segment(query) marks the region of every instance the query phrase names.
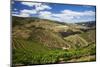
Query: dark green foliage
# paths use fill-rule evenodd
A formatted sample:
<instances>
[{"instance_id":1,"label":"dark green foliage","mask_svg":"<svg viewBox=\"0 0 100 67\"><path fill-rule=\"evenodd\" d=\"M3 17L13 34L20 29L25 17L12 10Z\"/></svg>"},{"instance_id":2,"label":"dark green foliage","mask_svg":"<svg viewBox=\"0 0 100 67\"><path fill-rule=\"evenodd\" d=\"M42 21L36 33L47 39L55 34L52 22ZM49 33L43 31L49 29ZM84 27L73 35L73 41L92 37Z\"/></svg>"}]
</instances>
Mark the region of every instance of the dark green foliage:
<instances>
[{"instance_id":1,"label":"dark green foliage","mask_svg":"<svg viewBox=\"0 0 100 67\"><path fill-rule=\"evenodd\" d=\"M74 50L65 51L60 49L58 50L59 49L55 50L56 49L51 50L44 47L37 43L37 44L34 42L32 42L33 46L32 44L31 46L31 42L29 42L21 40L20 41L21 43L18 49L17 46L14 50L13 48L13 57L14 61L13 59L13 64L17 64L18 65L22 64L23 65L38 64L44 64L57 63L61 61L58 59L63 58L63 61L67 61L74 58L79 58L83 56L94 55L96 53L95 50L95 45L93 44L90 45L85 48ZM22 42L23 41L24 42L23 46L27 48L26 49L21 46ZM20 40L17 39L16 38L17 42Z\"/></svg>"}]
</instances>

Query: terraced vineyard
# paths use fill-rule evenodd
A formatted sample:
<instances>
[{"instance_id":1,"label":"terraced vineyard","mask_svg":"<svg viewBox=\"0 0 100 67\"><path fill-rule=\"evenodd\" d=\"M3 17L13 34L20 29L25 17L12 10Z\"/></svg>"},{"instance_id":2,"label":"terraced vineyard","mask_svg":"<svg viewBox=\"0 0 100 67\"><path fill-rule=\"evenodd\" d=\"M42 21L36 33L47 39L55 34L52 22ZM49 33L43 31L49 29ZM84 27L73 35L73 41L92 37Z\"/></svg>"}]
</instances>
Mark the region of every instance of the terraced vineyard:
<instances>
[{"instance_id":1,"label":"terraced vineyard","mask_svg":"<svg viewBox=\"0 0 100 67\"><path fill-rule=\"evenodd\" d=\"M95 34L95 28L90 29L92 26L91 27L83 26L80 24L66 24L68 23L63 24L59 22L47 20L36 18L26 18L16 17L12 16L13 20L12 37L12 56L13 62L12 60L13 65L30 65L43 64L60 63L72 62L89 61L95 61L96 55L96 51ZM89 59L86 57L90 57ZM85 32L83 31L86 30Z\"/></svg>"}]
</instances>

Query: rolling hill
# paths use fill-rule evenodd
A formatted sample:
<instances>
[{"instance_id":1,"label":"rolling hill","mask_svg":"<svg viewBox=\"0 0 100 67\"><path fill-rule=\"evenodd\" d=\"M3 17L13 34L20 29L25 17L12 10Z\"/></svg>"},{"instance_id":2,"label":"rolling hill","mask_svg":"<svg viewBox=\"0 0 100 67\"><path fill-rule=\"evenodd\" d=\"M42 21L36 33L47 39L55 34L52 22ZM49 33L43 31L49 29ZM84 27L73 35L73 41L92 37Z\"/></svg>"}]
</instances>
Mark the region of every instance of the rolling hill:
<instances>
[{"instance_id":1,"label":"rolling hill","mask_svg":"<svg viewBox=\"0 0 100 67\"><path fill-rule=\"evenodd\" d=\"M78 58L84 56L96 55L95 54L95 46L94 46L96 41L95 40L95 25L90 24L92 25L91 26L83 25L78 23L76 24L61 23L61 22L54 21L43 19L36 18L32 17L25 17L27 18L17 17L13 16L12 19L12 41L13 55L13 59L14 59L13 63L17 65L30 64L41 64L52 63L56 63L60 62L59 58L62 58L62 56L64 60L67 56L68 57L66 61L77 57L78 55ZM79 54L77 50L81 51L80 52ZM41 59L36 59L39 58ZM92 49L93 47L93 51ZM88 48L89 47L91 48Z\"/></svg>"}]
</instances>

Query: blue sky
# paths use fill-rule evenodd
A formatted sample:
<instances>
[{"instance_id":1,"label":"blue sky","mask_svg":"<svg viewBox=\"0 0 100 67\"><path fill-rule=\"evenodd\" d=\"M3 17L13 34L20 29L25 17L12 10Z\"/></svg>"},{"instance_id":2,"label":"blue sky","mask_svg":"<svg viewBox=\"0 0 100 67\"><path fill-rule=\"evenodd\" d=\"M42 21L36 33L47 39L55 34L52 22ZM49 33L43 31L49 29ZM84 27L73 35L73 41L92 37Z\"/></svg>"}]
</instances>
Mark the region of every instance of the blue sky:
<instances>
[{"instance_id":1,"label":"blue sky","mask_svg":"<svg viewBox=\"0 0 100 67\"><path fill-rule=\"evenodd\" d=\"M78 5L64 4L46 3L29 2L15 1L13 1L12 4L12 16L25 17L37 17L43 19L56 20L54 21L65 22L69 23L82 22L91 21L95 21L95 6Z\"/></svg>"}]
</instances>

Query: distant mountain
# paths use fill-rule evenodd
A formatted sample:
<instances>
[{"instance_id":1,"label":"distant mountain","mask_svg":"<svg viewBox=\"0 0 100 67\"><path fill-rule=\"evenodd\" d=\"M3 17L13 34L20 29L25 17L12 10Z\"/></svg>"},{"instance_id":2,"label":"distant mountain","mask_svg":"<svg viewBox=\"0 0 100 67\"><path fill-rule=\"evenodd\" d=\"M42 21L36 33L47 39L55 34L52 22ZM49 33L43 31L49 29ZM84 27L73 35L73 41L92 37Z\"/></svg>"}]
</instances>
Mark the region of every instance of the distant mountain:
<instances>
[{"instance_id":1,"label":"distant mountain","mask_svg":"<svg viewBox=\"0 0 100 67\"><path fill-rule=\"evenodd\" d=\"M75 23L77 24L85 26L90 27L96 26L96 21L88 21L90 22L85 22Z\"/></svg>"}]
</instances>

